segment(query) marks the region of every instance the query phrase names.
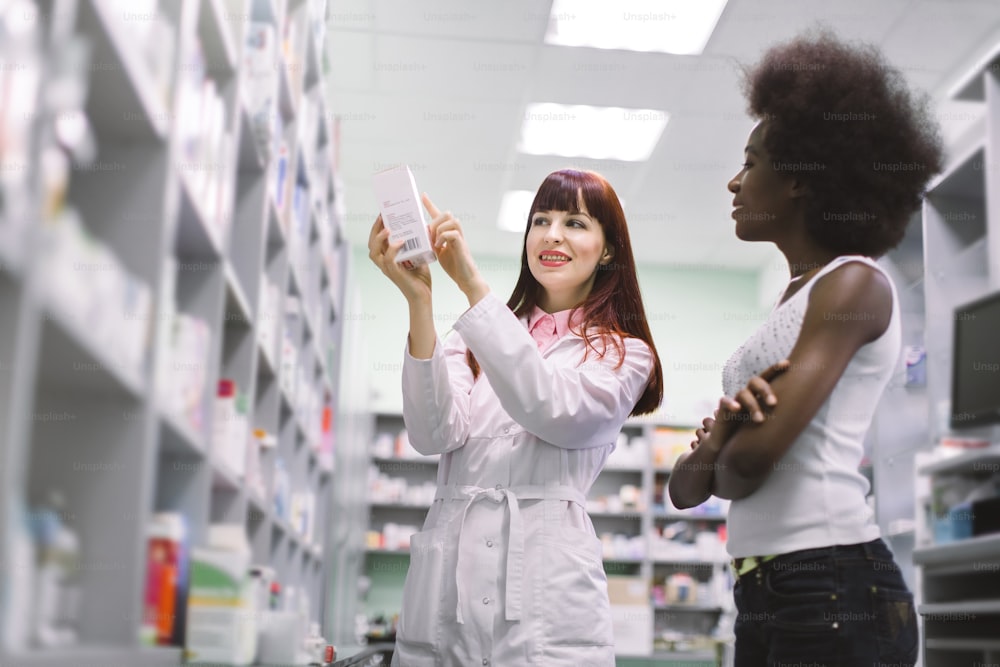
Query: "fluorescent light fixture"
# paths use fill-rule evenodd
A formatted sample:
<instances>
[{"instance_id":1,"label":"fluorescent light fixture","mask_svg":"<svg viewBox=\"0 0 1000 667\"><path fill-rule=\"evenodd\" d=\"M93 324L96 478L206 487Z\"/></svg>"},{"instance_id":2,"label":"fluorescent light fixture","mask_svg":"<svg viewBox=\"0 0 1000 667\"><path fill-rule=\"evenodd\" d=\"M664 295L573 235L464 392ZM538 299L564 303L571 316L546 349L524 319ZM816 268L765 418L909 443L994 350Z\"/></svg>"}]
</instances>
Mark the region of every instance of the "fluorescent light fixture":
<instances>
[{"instance_id":1,"label":"fluorescent light fixture","mask_svg":"<svg viewBox=\"0 0 1000 667\"><path fill-rule=\"evenodd\" d=\"M630 161L642 161L647 159L659 140L670 116L664 111L647 109L629 109L617 107L597 107L581 105L565 105L550 103L534 103L528 105L524 116L518 149L525 154Z\"/></svg>"},{"instance_id":2,"label":"fluorescent light fixture","mask_svg":"<svg viewBox=\"0 0 1000 667\"><path fill-rule=\"evenodd\" d=\"M728 0L618 0L612 3L605 0L553 0L545 42L554 45L668 53L682 55L694 55L702 53L726 5Z\"/></svg>"},{"instance_id":3,"label":"fluorescent light fixture","mask_svg":"<svg viewBox=\"0 0 1000 667\"><path fill-rule=\"evenodd\" d=\"M527 225L528 215L536 193L529 190L513 190L505 193L502 198L497 224L499 229L523 234Z\"/></svg>"}]
</instances>

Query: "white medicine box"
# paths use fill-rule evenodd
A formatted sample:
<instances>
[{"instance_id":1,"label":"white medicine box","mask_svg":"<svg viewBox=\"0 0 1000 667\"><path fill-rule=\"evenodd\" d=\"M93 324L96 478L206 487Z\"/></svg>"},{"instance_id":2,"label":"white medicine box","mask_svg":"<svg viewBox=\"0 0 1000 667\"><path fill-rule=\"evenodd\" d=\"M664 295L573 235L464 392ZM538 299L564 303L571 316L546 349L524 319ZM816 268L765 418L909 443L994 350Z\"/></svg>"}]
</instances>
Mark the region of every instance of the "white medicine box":
<instances>
[{"instance_id":1,"label":"white medicine box","mask_svg":"<svg viewBox=\"0 0 1000 667\"><path fill-rule=\"evenodd\" d=\"M408 267L436 261L436 256L431 247L427 227L423 215L422 206L413 175L408 166L404 165L379 172L374 175L374 191L378 201L383 222L390 233L390 240L394 242L403 241L403 245L396 258L396 262Z\"/></svg>"}]
</instances>

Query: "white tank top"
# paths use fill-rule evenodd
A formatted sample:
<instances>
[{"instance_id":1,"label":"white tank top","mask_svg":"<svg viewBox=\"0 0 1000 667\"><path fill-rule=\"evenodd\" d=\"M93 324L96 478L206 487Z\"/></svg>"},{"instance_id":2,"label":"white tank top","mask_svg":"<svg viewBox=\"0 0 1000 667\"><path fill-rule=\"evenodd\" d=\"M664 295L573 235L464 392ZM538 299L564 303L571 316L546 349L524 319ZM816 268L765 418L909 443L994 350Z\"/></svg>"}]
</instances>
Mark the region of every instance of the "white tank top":
<instances>
[{"instance_id":1,"label":"white tank top","mask_svg":"<svg viewBox=\"0 0 1000 667\"><path fill-rule=\"evenodd\" d=\"M898 299L890 277L885 275L892 289L892 314L886 331L877 339L858 349L826 401L783 457L774 464L770 476L756 492L744 499L732 502L728 520L728 552L734 557L779 554L798 550L871 541L881 535L865 499L870 484L859 471L865 435L883 390L899 367L901 336ZM724 394L733 397L752 376L790 355L801 329L811 289L818 279L846 262L860 261L884 272L871 258L853 255L836 257L785 302L776 306L766 321L727 361L723 373Z\"/></svg>"}]
</instances>

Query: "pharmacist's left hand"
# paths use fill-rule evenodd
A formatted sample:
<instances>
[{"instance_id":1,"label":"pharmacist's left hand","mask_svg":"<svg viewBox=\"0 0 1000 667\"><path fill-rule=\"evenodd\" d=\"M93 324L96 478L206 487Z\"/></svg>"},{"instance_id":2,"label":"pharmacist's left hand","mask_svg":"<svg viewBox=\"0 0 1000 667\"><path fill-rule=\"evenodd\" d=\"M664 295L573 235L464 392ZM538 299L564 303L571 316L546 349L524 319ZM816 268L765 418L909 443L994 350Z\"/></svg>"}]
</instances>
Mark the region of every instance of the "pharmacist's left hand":
<instances>
[{"instance_id":1,"label":"pharmacist's left hand","mask_svg":"<svg viewBox=\"0 0 1000 667\"><path fill-rule=\"evenodd\" d=\"M427 195L423 193L422 201L431 218L428 231L432 247L441 266L463 292L468 294L481 280L481 276L468 248L460 222L450 211L442 213L433 203Z\"/></svg>"},{"instance_id":2,"label":"pharmacist's left hand","mask_svg":"<svg viewBox=\"0 0 1000 667\"><path fill-rule=\"evenodd\" d=\"M389 236L389 230L384 224L380 214L371 228L369 239L369 256L371 260L401 291L408 302L429 301L431 296L431 273L429 268L425 263L412 268L406 268L396 262L396 257L402 246L403 241L391 242Z\"/></svg>"}]
</instances>

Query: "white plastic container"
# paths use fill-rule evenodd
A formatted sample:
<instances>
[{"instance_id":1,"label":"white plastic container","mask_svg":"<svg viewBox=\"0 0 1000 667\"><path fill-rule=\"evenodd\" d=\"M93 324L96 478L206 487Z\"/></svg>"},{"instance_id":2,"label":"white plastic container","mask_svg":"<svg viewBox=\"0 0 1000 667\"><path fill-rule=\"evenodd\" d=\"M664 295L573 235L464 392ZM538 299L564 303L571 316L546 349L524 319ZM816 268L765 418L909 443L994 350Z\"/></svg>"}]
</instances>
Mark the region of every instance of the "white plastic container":
<instances>
[{"instance_id":1,"label":"white plastic container","mask_svg":"<svg viewBox=\"0 0 1000 667\"><path fill-rule=\"evenodd\" d=\"M257 628L258 613L255 583L249 574L251 552L243 524L217 524L210 527L208 548L193 548L186 639L189 664L251 665L256 655L258 637Z\"/></svg>"}]
</instances>

